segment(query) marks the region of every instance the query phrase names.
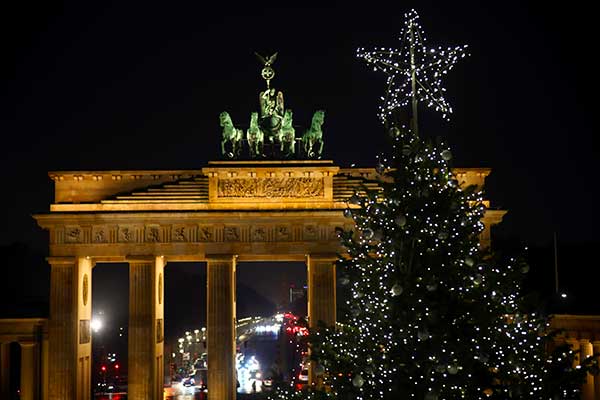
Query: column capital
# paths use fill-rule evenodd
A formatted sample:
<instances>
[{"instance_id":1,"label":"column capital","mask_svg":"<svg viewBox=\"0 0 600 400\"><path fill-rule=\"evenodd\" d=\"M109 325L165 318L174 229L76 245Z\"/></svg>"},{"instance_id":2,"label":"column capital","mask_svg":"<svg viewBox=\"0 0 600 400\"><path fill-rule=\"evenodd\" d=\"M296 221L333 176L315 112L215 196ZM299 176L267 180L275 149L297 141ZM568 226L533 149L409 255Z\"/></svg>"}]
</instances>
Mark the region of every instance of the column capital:
<instances>
[{"instance_id":1,"label":"column capital","mask_svg":"<svg viewBox=\"0 0 600 400\"><path fill-rule=\"evenodd\" d=\"M18 340L18 342L21 348L26 347L30 348L33 347L38 344L35 340L31 339L25 339L21 340Z\"/></svg>"},{"instance_id":2,"label":"column capital","mask_svg":"<svg viewBox=\"0 0 600 400\"><path fill-rule=\"evenodd\" d=\"M162 257L164 256L146 255L129 255L125 257L125 261L129 263L151 263L155 261L157 257Z\"/></svg>"},{"instance_id":3,"label":"column capital","mask_svg":"<svg viewBox=\"0 0 600 400\"><path fill-rule=\"evenodd\" d=\"M339 256L335 253L313 253L311 254L306 254L307 262L334 262L338 260Z\"/></svg>"},{"instance_id":4,"label":"column capital","mask_svg":"<svg viewBox=\"0 0 600 400\"><path fill-rule=\"evenodd\" d=\"M50 257L46 257L46 261L51 265L72 265L76 263L77 257L73 256L69 257L65 257L49 256Z\"/></svg>"},{"instance_id":5,"label":"column capital","mask_svg":"<svg viewBox=\"0 0 600 400\"><path fill-rule=\"evenodd\" d=\"M206 254L205 257L206 261L226 261L224 262L234 261L238 258L238 254Z\"/></svg>"}]
</instances>

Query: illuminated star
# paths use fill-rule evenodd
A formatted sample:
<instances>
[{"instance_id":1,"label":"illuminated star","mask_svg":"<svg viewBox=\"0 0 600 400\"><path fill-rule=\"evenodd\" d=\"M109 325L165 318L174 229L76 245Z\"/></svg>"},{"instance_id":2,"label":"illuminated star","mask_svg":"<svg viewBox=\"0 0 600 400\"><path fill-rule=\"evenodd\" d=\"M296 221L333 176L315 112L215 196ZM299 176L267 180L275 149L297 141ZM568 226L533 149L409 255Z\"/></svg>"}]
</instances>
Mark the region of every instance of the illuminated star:
<instances>
[{"instance_id":1,"label":"illuminated star","mask_svg":"<svg viewBox=\"0 0 600 400\"><path fill-rule=\"evenodd\" d=\"M400 37L401 45L399 49L385 48L376 48L370 52L361 47L357 51L357 56L363 59L377 70L383 71L387 76L387 90L379 110L379 116L384 123L394 109L406 106L413 100L413 75L414 77L414 101L421 102L442 113L444 119L448 119L448 115L452 112L452 108L444 96L445 89L441 84L441 79L455 64L458 60L466 56L467 45L447 48L430 48L425 45L426 40L422 34L422 30L418 22L419 17L416 11L412 10L405 15L405 21Z\"/></svg>"}]
</instances>

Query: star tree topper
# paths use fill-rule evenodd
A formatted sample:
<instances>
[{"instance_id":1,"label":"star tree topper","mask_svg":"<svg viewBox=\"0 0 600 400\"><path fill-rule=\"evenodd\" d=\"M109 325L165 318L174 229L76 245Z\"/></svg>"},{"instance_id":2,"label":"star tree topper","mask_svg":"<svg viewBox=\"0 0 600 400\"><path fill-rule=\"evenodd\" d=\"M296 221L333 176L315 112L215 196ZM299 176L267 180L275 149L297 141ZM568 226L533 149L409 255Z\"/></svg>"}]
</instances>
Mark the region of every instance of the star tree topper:
<instances>
[{"instance_id":1,"label":"star tree topper","mask_svg":"<svg viewBox=\"0 0 600 400\"><path fill-rule=\"evenodd\" d=\"M419 17L416 10L412 10L405 15L404 26L400 34L401 45L399 49L385 48L376 48L370 52L361 47L357 51L357 56L363 59L377 70L383 71L387 76L387 89L379 110L380 118L384 123L395 109L407 106L410 102L412 106L412 128L417 133L417 103L421 102L441 113L446 121L452 112L452 108L444 96L445 89L441 84L442 76L452 69L458 60L466 56L467 45L446 48L428 48L425 44L426 40L422 34L422 29L418 22Z\"/></svg>"}]
</instances>

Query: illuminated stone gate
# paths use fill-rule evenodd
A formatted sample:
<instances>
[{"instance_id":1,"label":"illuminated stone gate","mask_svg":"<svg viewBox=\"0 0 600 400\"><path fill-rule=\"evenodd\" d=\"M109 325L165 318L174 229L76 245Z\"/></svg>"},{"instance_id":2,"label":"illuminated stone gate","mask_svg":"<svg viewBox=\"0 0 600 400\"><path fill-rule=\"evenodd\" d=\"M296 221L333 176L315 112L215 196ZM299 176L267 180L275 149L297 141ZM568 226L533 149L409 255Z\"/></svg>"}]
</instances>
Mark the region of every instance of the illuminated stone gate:
<instances>
[{"instance_id":1,"label":"illuminated stone gate","mask_svg":"<svg viewBox=\"0 0 600 400\"><path fill-rule=\"evenodd\" d=\"M305 261L307 266L309 326L315 326L319 320L331 326L336 320L335 259L340 246L335 227L352 227L351 221L343 216L349 196L365 187L376 188L374 169L340 168L330 161L307 160L303 161L229 161L211 162L201 170L155 171L82 171L49 173L55 184L55 197L49 213L34 215L40 226L49 231L51 277L49 335L49 399L89 399L91 391L91 311L92 269L97 262L129 263L129 400L163 399L164 268L171 261L207 262L207 328L209 400L231 400L235 398L235 263L242 261ZM490 171L486 169L456 169L460 182L481 185ZM481 237L483 245L489 243L489 227L502 219L503 211L488 210L484 219L486 228Z\"/></svg>"}]
</instances>

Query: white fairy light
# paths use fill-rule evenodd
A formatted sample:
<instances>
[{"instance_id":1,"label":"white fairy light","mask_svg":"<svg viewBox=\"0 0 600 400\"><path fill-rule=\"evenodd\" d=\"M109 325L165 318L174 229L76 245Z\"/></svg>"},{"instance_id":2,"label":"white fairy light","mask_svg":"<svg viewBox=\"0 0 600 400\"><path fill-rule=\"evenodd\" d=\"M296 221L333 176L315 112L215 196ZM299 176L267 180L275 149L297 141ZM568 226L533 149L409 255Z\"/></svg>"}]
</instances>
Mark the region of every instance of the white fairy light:
<instances>
[{"instance_id":1,"label":"white fairy light","mask_svg":"<svg viewBox=\"0 0 600 400\"><path fill-rule=\"evenodd\" d=\"M422 30L418 22L419 16L415 10L411 10L405 17L404 26L400 35L400 45L399 49L385 48L378 48L368 51L363 48L357 49L357 56L363 59L376 70L384 72L387 76L387 89L378 113L381 120L385 122L394 110L412 103L414 124L412 128L416 133L416 104L420 102L424 103L429 107L442 113L443 118L447 119L452 112L452 108L444 96L445 89L442 85L442 77L451 70L458 60L464 58L467 54L467 45L445 48L430 48L426 46Z\"/></svg>"}]
</instances>

